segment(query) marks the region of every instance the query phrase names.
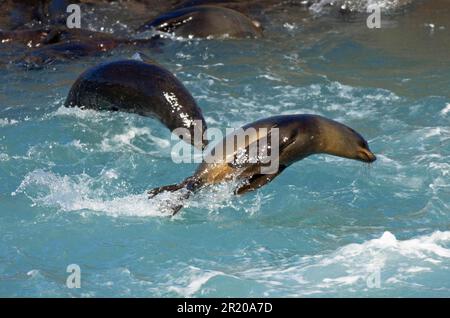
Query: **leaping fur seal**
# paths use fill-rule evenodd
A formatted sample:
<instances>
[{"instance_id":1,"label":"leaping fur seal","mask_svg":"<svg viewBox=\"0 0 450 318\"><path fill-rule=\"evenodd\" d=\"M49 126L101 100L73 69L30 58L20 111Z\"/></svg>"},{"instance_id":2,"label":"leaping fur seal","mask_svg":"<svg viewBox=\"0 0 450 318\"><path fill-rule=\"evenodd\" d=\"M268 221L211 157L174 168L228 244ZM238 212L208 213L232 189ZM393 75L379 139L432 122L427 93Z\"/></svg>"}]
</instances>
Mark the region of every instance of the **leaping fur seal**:
<instances>
[{"instance_id":1,"label":"leaping fur seal","mask_svg":"<svg viewBox=\"0 0 450 318\"><path fill-rule=\"evenodd\" d=\"M122 60L100 64L89 69L80 75L71 88L65 103L66 107L78 107L98 110L119 111L134 113L144 116L154 117L158 119L168 128L172 131L178 128L184 128L191 135L185 136L191 144L200 149L206 147L206 141L202 140L203 134L206 129L206 123L203 117L201 110L197 105L193 97L180 81L170 72L158 64L134 60ZM198 135L201 138L193 138Z\"/></svg>"},{"instance_id":2,"label":"leaping fur seal","mask_svg":"<svg viewBox=\"0 0 450 318\"><path fill-rule=\"evenodd\" d=\"M370 163L376 160L376 156L370 151L367 141L358 133L350 127L330 119L318 115L300 114L298 115L284 115L265 118L243 126L238 134L245 133L248 128L254 128L257 133L249 136L249 138L236 138L237 134L229 134L205 156L203 161L193 175L182 182L178 184L160 187L149 191L150 198L164 191L172 192L183 188L187 190L184 195L185 199L195 192L205 186L231 180L244 181L235 190L235 194L242 194L259 188L270 182L292 164L314 154L327 154ZM278 166L271 174L262 173L261 168L266 165L259 158L249 155L249 149L264 138L267 140L273 129L277 127L278 157ZM173 207L173 215L182 208L182 204ZM225 147L231 140L232 152ZM223 154L218 160L216 155L220 150ZM241 142L235 142L235 138ZM211 156L215 157L212 161Z\"/></svg>"}]
</instances>

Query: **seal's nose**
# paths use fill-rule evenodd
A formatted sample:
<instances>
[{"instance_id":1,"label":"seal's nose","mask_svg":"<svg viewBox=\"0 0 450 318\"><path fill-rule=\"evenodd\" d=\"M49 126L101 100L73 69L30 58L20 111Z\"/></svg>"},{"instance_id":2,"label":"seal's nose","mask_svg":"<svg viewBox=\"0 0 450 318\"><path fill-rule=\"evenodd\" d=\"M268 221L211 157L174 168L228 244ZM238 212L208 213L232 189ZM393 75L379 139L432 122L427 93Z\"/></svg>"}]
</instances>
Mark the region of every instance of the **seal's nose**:
<instances>
[{"instance_id":1,"label":"seal's nose","mask_svg":"<svg viewBox=\"0 0 450 318\"><path fill-rule=\"evenodd\" d=\"M372 162L376 161L377 158L376 157L372 152L367 149L364 149L364 148L359 151L359 158L360 160L368 163L372 163Z\"/></svg>"}]
</instances>

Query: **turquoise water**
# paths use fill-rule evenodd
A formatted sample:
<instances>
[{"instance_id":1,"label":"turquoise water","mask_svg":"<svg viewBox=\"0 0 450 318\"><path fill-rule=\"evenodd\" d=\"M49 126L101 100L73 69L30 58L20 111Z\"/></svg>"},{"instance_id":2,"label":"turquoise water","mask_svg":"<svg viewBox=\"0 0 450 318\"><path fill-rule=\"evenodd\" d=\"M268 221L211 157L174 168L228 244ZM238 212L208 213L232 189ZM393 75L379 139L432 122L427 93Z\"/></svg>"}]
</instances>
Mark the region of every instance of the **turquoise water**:
<instances>
[{"instance_id":1,"label":"turquoise water","mask_svg":"<svg viewBox=\"0 0 450 318\"><path fill-rule=\"evenodd\" d=\"M146 199L146 189L178 182L194 172L196 164L176 164L171 160L171 133L156 120L123 113L113 114L64 108L63 103L71 84L84 69L99 62L132 57L135 49L120 49L106 56L57 64L43 70L27 71L11 66L1 69L0 115L0 296L83 297L125 296L226 297L272 297L450 296L450 40L449 15L431 16L413 10L384 18L382 30L367 30L364 19L344 21L333 16L313 18L300 7L272 11L265 22L265 38L258 40L212 40L170 41L158 51L140 49L173 72L189 89L202 109L209 127L236 127L266 116L296 113L317 113L340 121L359 131L368 141L379 160L371 165L329 156L314 156L293 165L274 181L256 192L240 197L232 196L231 185L223 184L203 191L191 199L178 216L169 219L164 212L165 200L177 200L176 195L165 194L152 200ZM81 289L66 288L66 266L77 263L81 269Z\"/></svg>"}]
</instances>

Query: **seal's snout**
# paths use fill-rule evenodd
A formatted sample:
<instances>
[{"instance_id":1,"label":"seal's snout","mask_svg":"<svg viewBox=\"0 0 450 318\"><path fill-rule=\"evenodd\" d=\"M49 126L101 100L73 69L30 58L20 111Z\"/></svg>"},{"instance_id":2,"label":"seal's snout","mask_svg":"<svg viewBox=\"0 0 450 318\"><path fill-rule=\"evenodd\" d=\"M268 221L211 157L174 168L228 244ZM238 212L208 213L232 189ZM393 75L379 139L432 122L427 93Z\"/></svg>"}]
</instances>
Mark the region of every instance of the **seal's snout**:
<instances>
[{"instance_id":1,"label":"seal's snout","mask_svg":"<svg viewBox=\"0 0 450 318\"><path fill-rule=\"evenodd\" d=\"M362 148L358 152L358 159L364 162L371 163L375 161L376 161L376 157L370 150Z\"/></svg>"}]
</instances>

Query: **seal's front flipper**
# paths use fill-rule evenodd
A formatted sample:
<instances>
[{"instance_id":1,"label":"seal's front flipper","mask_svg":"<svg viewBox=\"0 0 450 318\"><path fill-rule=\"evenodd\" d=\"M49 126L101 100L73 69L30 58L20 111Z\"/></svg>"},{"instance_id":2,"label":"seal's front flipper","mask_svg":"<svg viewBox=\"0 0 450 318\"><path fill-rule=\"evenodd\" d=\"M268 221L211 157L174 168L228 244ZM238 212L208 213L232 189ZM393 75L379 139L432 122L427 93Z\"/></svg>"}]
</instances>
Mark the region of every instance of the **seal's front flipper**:
<instances>
[{"instance_id":1,"label":"seal's front flipper","mask_svg":"<svg viewBox=\"0 0 450 318\"><path fill-rule=\"evenodd\" d=\"M245 183L241 186L235 189L235 194L239 194L238 195L246 193L257 189L261 187L270 182L283 171L286 167L287 166L280 166L277 172L272 174L255 174Z\"/></svg>"}]
</instances>

